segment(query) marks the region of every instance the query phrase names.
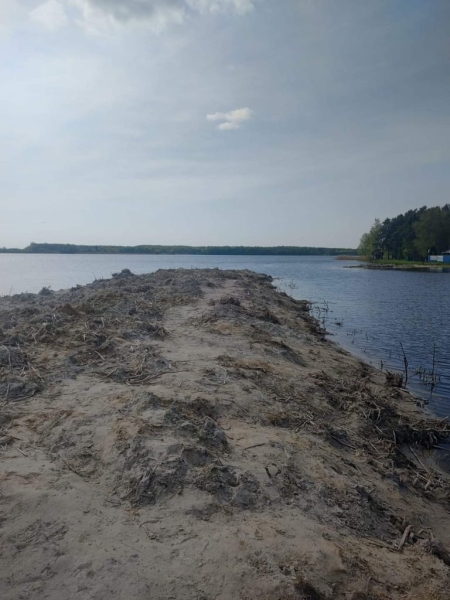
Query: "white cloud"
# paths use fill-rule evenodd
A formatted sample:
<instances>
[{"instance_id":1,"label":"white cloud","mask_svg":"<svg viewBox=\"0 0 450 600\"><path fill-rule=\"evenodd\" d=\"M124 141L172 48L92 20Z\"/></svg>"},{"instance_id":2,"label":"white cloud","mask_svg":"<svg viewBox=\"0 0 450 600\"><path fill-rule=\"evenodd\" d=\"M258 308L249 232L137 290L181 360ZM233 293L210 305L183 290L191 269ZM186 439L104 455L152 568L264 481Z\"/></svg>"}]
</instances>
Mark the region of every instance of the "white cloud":
<instances>
[{"instance_id":1,"label":"white cloud","mask_svg":"<svg viewBox=\"0 0 450 600\"><path fill-rule=\"evenodd\" d=\"M231 122L225 122L218 125L218 129L221 130L232 130L237 129L241 126L239 124Z\"/></svg>"},{"instance_id":2,"label":"white cloud","mask_svg":"<svg viewBox=\"0 0 450 600\"><path fill-rule=\"evenodd\" d=\"M222 131L239 129L244 122L249 120L252 118L253 112L247 107L245 108L236 109L226 113L217 112L212 114L208 114L206 117L207 121L216 122L221 121L217 128Z\"/></svg>"},{"instance_id":3,"label":"white cloud","mask_svg":"<svg viewBox=\"0 0 450 600\"><path fill-rule=\"evenodd\" d=\"M185 2L181 0L65 0L77 9L78 14L75 20L76 24L90 33L98 33L105 30L117 28L128 23L133 23L145 26L158 33L166 29L168 25L182 23L185 18Z\"/></svg>"},{"instance_id":4,"label":"white cloud","mask_svg":"<svg viewBox=\"0 0 450 600\"><path fill-rule=\"evenodd\" d=\"M56 0L47 0L45 3L41 4L29 13L29 16L31 20L43 26L51 31L56 31L67 24L68 20L64 7L60 1Z\"/></svg>"},{"instance_id":5,"label":"white cloud","mask_svg":"<svg viewBox=\"0 0 450 600\"><path fill-rule=\"evenodd\" d=\"M230 9L238 14L246 14L254 9L254 0L186 0L186 3L195 10L202 12L222 12Z\"/></svg>"},{"instance_id":6,"label":"white cloud","mask_svg":"<svg viewBox=\"0 0 450 600\"><path fill-rule=\"evenodd\" d=\"M38 5L30 14L30 18L50 30L57 30L68 22L70 16L76 24L91 33L97 33L103 30L116 28L122 24L131 23L143 25L159 32L167 28L171 24L181 24L189 14L196 13L200 14L229 12L239 15L243 15L254 9L254 0L45 0L38 0Z\"/></svg>"}]
</instances>

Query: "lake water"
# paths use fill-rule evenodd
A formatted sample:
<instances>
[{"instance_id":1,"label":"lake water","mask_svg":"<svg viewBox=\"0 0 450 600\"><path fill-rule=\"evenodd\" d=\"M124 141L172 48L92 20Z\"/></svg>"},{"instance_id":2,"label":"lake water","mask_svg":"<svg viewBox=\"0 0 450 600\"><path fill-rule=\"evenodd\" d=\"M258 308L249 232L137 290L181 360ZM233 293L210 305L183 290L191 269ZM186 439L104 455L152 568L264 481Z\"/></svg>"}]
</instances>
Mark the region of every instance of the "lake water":
<instances>
[{"instance_id":1,"label":"lake water","mask_svg":"<svg viewBox=\"0 0 450 600\"><path fill-rule=\"evenodd\" d=\"M450 321L449 317L450 273L372 270L344 268L358 263L350 261L338 261L331 257L229 256L73 255L16 255L0 254L0 295L29 291L36 292L46 285L56 290L90 282L97 278L106 278L127 267L136 274L151 272L161 268L190 268L217 267L225 269L248 269L269 274L276 278L277 285L295 297L313 301L316 316L323 320L332 337L346 348L376 366L400 371L404 368L401 342L409 364L409 386L440 416L450 415Z\"/></svg>"}]
</instances>

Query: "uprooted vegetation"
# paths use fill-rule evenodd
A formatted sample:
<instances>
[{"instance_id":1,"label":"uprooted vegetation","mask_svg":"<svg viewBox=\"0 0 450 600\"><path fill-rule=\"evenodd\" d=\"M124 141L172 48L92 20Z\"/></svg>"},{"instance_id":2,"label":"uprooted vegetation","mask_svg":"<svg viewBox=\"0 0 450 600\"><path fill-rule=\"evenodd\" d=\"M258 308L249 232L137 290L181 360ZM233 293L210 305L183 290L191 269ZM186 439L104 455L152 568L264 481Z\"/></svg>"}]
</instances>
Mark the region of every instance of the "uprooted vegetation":
<instances>
[{"instance_id":1,"label":"uprooted vegetation","mask_svg":"<svg viewBox=\"0 0 450 600\"><path fill-rule=\"evenodd\" d=\"M450 479L433 459L433 450L445 443L450 431L447 420L438 421L418 410L414 398L392 381L332 345L310 313L310 305L276 291L269 277L244 271L180 270L137 276L125 271L107 280L59 292L44 289L39 295L26 294L0 299L0 453L7 466L1 482L4 571L16 573L13 579L0 579L2 598L69 598L80 589L96 598L110 597L109 579L118 597L147 598L149 586L155 598L328 599L388 599L450 598L447 592L450 537L448 522ZM115 570L103 557L104 548L112 548Z\"/></svg>"}]
</instances>

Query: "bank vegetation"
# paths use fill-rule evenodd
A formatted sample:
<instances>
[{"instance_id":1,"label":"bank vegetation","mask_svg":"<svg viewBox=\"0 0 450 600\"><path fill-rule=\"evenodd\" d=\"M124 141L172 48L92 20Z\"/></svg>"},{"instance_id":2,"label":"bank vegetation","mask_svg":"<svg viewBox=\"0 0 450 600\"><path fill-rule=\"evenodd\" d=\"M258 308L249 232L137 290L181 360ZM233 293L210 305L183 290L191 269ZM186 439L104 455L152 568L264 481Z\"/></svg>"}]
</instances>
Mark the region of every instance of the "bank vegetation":
<instances>
[{"instance_id":1,"label":"bank vegetation","mask_svg":"<svg viewBox=\"0 0 450 600\"><path fill-rule=\"evenodd\" d=\"M376 219L369 232L363 234L358 250L360 254L376 260L389 259L411 261L425 261L429 254L440 254L450 249L450 203L441 207L437 206L430 208L424 207L408 211L393 218L388 218L383 221Z\"/></svg>"}]
</instances>

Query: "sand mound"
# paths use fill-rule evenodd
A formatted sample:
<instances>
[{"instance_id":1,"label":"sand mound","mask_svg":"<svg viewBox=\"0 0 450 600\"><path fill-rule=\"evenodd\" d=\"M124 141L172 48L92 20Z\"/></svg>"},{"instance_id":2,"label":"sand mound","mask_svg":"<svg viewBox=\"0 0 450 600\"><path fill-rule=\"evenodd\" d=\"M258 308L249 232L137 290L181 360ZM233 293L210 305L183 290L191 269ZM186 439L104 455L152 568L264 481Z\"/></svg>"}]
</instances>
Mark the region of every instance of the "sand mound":
<instances>
[{"instance_id":1,"label":"sand mound","mask_svg":"<svg viewBox=\"0 0 450 600\"><path fill-rule=\"evenodd\" d=\"M429 419L417 408L415 399L387 378L328 342L319 324L310 316L309 305L277 292L269 277L245 271L173 270L138 277L127 270L108 280L59 292L44 289L39 295L25 294L0 299L0 501L1 555L0 596L6 600L90 598L263 600L310 599L447 599L450 556L449 478L434 465L429 451L448 435L448 424Z\"/></svg>"}]
</instances>

